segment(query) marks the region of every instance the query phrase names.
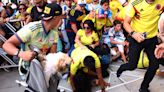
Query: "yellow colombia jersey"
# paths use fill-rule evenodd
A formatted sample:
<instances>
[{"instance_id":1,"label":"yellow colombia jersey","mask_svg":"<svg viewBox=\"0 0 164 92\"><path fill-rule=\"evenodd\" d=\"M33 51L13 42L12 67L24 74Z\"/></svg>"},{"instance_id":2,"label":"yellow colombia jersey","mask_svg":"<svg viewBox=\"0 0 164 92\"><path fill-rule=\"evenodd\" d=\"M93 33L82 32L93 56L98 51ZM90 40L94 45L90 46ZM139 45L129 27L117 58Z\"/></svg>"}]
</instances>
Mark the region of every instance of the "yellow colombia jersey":
<instances>
[{"instance_id":1,"label":"yellow colombia jersey","mask_svg":"<svg viewBox=\"0 0 164 92\"><path fill-rule=\"evenodd\" d=\"M147 0L137 0L135 1L134 1L128 4L128 8L126 12L127 12L126 15L130 17L134 17L133 18L131 22L131 26L134 31L139 32L146 32L147 34L147 38L151 38L157 35L158 31L158 21L161 13L163 12L164 8L164 0L155 0L155 2L151 4L149 4L145 1Z\"/></svg>"},{"instance_id":2,"label":"yellow colombia jersey","mask_svg":"<svg viewBox=\"0 0 164 92\"><path fill-rule=\"evenodd\" d=\"M95 25L96 30L101 30L103 26L107 26L108 27L112 25L111 21L109 21L111 20L107 18L99 19L98 19L94 16L90 16L89 14L83 19L83 23L85 20L92 20L92 21Z\"/></svg>"},{"instance_id":3,"label":"yellow colombia jersey","mask_svg":"<svg viewBox=\"0 0 164 92\"><path fill-rule=\"evenodd\" d=\"M85 30L81 29L79 29L77 33L77 35L81 36L80 37L80 40L83 45L90 45L94 42L100 41L99 40L98 35L94 30L91 35L87 36L85 33ZM74 46L76 47L74 48L78 47L78 45L76 42Z\"/></svg>"},{"instance_id":4,"label":"yellow colombia jersey","mask_svg":"<svg viewBox=\"0 0 164 92\"><path fill-rule=\"evenodd\" d=\"M123 8L120 2L116 0L112 0L109 5L110 9L112 12L112 18L115 19L115 17L118 11L122 9Z\"/></svg>"},{"instance_id":5,"label":"yellow colombia jersey","mask_svg":"<svg viewBox=\"0 0 164 92\"><path fill-rule=\"evenodd\" d=\"M128 6L126 6L122 8L116 17L117 20L124 21L126 13L125 11L126 11Z\"/></svg>"},{"instance_id":6,"label":"yellow colombia jersey","mask_svg":"<svg viewBox=\"0 0 164 92\"><path fill-rule=\"evenodd\" d=\"M30 14L33 7L33 5L32 5L30 6L26 9L26 11L29 15Z\"/></svg>"},{"instance_id":7,"label":"yellow colombia jersey","mask_svg":"<svg viewBox=\"0 0 164 92\"><path fill-rule=\"evenodd\" d=\"M72 75L75 75L78 69L83 68L84 68L84 72L87 72L88 71L85 66L84 67L83 61L86 56L92 56L95 60L95 68L97 68L101 67L99 58L98 57L94 52L90 51L86 46L86 48L82 48L78 47L74 49L71 54L71 57L73 60L70 67L70 71Z\"/></svg>"}]
</instances>

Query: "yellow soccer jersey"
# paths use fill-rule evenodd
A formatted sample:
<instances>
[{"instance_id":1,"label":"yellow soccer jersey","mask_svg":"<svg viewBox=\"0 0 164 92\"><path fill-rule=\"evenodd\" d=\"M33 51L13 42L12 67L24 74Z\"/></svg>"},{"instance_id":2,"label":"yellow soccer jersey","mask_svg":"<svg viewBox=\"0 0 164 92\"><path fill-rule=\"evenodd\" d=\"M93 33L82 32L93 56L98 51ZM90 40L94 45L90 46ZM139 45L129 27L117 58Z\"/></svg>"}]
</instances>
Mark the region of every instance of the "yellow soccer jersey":
<instances>
[{"instance_id":1,"label":"yellow soccer jersey","mask_svg":"<svg viewBox=\"0 0 164 92\"><path fill-rule=\"evenodd\" d=\"M82 48L78 47L74 49L71 54L71 57L73 60L70 66L70 73L73 75L75 75L78 69L84 68L85 69L84 72L87 72L88 71L86 67L84 65L83 61L86 56L92 56L95 60L95 68L97 68L101 67L99 58L95 53L91 51L87 48Z\"/></svg>"},{"instance_id":2,"label":"yellow soccer jersey","mask_svg":"<svg viewBox=\"0 0 164 92\"><path fill-rule=\"evenodd\" d=\"M115 0L112 0L109 5L110 8L112 12L112 17L114 20L117 13L119 9L120 10L123 8L119 1Z\"/></svg>"},{"instance_id":3,"label":"yellow soccer jersey","mask_svg":"<svg viewBox=\"0 0 164 92\"><path fill-rule=\"evenodd\" d=\"M88 36L85 34L85 30L81 29L79 30L78 30L77 34L75 34L80 36L80 40L83 45L90 45L94 42L100 41L99 40L97 33L94 32L94 30L90 36ZM79 44L75 43L75 48L79 46L77 45Z\"/></svg>"},{"instance_id":4,"label":"yellow soccer jersey","mask_svg":"<svg viewBox=\"0 0 164 92\"><path fill-rule=\"evenodd\" d=\"M128 6L126 6L122 8L118 14L116 18L118 20L122 21L123 22L125 18L126 14L125 15L126 12L124 11L126 11Z\"/></svg>"},{"instance_id":5,"label":"yellow soccer jersey","mask_svg":"<svg viewBox=\"0 0 164 92\"><path fill-rule=\"evenodd\" d=\"M29 44L37 46L43 53L47 53L50 49L51 47L54 43L56 44L58 40L59 36L58 38L58 33L57 29L52 30L47 33L46 31L45 33L44 27L43 29L42 22L40 21L35 21L37 22L32 22L27 25L26 25L16 33L16 36L19 40L20 41L23 43L27 43L25 45L25 50L26 50L30 49L28 47Z\"/></svg>"},{"instance_id":6,"label":"yellow soccer jersey","mask_svg":"<svg viewBox=\"0 0 164 92\"><path fill-rule=\"evenodd\" d=\"M26 9L26 11L29 15L30 14L33 7L33 5L32 5L30 6Z\"/></svg>"},{"instance_id":7,"label":"yellow soccer jersey","mask_svg":"<svg viewBox=\"0 0 164 92\"><path fill-rule=\"evenodd\" d=\"M163 12L164 8L164 1L162 0L155 0L155 2L151 4L149 4L145 1L147 0L137 0L135 1L134 1L130 3L129 3L126 15L130 17L134 17L133 18L131 22L131 26L134 31L139 32L145 32L147 33L147 37L148 39L153 37L157 35L158 31L158 21L161 13Z\"/></svg>"},{"instance_id":8,"label":"yellow soccer jersey","mask_svg":"<svg viewBox=\"0 0 164 92\"><path fill-rule=\"evenodd\" d=\"M84 22L86 20L92 20L93 24L95 21L95 16L93 16L89 14L81 21Z\"/></svg>"}]
</instances>

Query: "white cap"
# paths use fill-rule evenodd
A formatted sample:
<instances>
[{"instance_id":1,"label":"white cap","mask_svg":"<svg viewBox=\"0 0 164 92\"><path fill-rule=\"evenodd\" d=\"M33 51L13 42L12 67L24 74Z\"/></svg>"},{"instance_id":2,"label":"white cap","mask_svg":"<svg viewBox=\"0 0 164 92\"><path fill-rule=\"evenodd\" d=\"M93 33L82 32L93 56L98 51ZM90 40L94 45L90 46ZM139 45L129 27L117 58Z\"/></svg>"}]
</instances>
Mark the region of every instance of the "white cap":
<instances>
[{"instance_id":1,"label":"white cap","mask_svg":"<svg viewBox=\"0 0 164 92\"><path fill-rule=\"evenodd\" d=\"M127 1L125 0L119 0L119 1L121 4L122 5Z\"/></svg>"},{"instance_id":2,"label":"white cap","mask_svg":"<svg viewBox=\"0 0 164 92\"><path fill-rule=\"evenodd\" d=\"M85 5L86 4L86 0L78 0L78 3L77 4L81 5Z\"/></svg>"}]
</instances>

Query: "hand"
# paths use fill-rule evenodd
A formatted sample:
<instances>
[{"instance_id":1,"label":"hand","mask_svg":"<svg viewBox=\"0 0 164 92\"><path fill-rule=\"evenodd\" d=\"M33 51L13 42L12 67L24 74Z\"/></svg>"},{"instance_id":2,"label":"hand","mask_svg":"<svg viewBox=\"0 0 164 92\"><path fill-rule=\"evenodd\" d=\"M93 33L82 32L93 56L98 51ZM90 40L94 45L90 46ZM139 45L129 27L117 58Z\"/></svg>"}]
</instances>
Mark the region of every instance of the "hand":
<instances>
[{"instance_id":1,"label":"hand","mask_svg":"<svg viewBox=\"0 0 164 92\"><path fill-rule=\"evenodd\" d=\"M0 19L0 24L4 24L4 20L1 16Z\"/></svg>"},{"instance_id":2,"label":"hand","mask_svg":"<svg viewBox=\"0 0 164 92\"><path fill-rule=\"evenodd\" d=\"M94 49L95 47L95 45L91 44L93 45L88 45Z\"/></svg>"},{"instance_id":3,"label":"hand","mask_svg":"<svg viewBox=\"0 0 164 92\"><path fill-rule=\"evenodd\" d=\"M109 84L111 83L108 83L103 80L99 80L99 85L102 86L100 87L104 89L104 91L102 92L105 92L105 89L106 87L111 85Z\"/></svg>"},{"instance_id":4,"label":"hand","mask_svg":"<svg viewBox=\"0 0 164 92\"><path fill-rule=\"evenodd\" d=\"M7 18L6 17L5 22L9 22L10 18Z\"/></svg>"},{"instance_id":5,"label":"hand","mask_svg":"<svg viewBox=\"0 0 164 92\"><path fill-rule=\"evenodd\" d=\"M143 37L143 33L136 32L131 36L139 43L140 43L146 39L144 38Z\"/></svg>"},{"instance_id":6,"label":"hand","mask_svg":"<svg viewBox=\"0 0 164 92\"><path fill-rule=\"evenodd\" d=\"M95 16L95 11L90 11L89 16L90 18L94 18Z\"/></svg>"},{"instance_id":7,"label":"hand","mask_svg":"<svg viewBox=\"0 0 164 92\"><path fill-rule=\"evenodd\" d=\"M164 51L164 43L161 44L156 46L156 48L154 52L156 58L158 58L158 59L163 57Z\"/></svg>"},{"instance_id":8,"label":"hand","mask_svg":"<svg viewBox=\"0 0 164 92\"><path fill-rule=\"evenodd\" d=\"M36 53L30 50L26 51L20 51L19 55L17 55L21 58L26 61L30 61L35 58L36 54Z\"/></svg>"},{"instance_id":9,"label":"hand","mask_svg":"<svg viewBox=\"0 0 164 92\"><path fill-rule=\"evenodd\" d=\"M25 21L27 19L25 17L21 17L20 19L21 21Z\"/></svg>"},{"instance_id":10,"label":"hand","mask_svg":"<svg viewBox=\"0 0 164 92\"><path fill-rule=\"evenodd\" d=\"M128 46L129 46L129 42L125 41L125 45Z\"/></svg>"}]
</instances>

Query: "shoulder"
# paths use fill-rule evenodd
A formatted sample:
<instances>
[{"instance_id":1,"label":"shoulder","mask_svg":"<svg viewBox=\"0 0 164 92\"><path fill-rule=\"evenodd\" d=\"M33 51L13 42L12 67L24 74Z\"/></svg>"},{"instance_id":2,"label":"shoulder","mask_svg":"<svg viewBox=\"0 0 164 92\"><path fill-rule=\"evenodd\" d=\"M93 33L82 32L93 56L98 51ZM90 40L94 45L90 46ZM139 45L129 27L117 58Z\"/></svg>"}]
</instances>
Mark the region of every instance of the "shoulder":
<instances>
[{"instance_id":1,"label":"shoulder","mask_svg":"<svg viewBox=\"0 0 164 92\"><path fill-rule=\"evenodd\" d=\"M134 6L139 4L143 1L145 0L135 0L130 3Z\"/></svg>"},{"instance_id":2,"label":"shoulder","mask_svg":"<svg viewBox=\"0 0 164 92\"><path fill-rule=\"evenodd\" d=\"M27 25L28 28L32 31L34 31L42 27L41 21L35 21L37 22L32 22Z\"/></svg>"},{"instance_id":3,"label":"shoulder","mask_svg":"<svg viewBox=\"0 0 164 92\"><path fill-rule=\"evenodd\" d=\"M84 33L84 29L79 29L78 32L78 34L82 35Z\"/></svg>"}]
</instances>

